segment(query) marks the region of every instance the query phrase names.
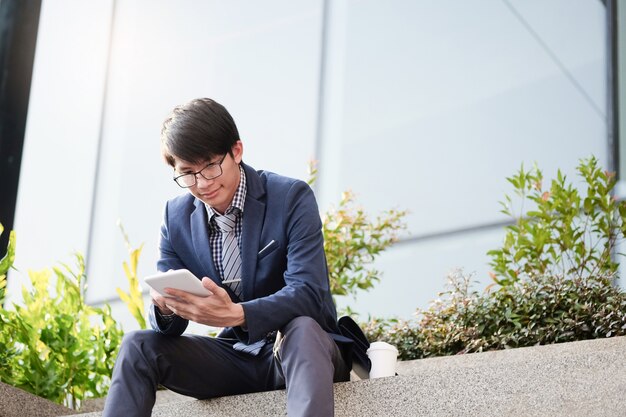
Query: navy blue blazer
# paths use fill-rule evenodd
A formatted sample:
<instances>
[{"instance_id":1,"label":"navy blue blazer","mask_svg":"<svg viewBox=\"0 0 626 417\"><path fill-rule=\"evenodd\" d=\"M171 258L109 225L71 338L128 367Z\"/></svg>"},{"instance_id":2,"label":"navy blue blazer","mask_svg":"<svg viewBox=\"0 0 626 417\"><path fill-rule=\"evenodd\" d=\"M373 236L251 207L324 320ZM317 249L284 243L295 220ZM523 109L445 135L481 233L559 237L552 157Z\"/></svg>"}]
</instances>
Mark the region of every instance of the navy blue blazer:
<instances>
[{"instance_id":1,"label":"navy blue blazer","mask_svg":"<svg viewBox=\"0 0 626 417\"><path fill-rule=\"evenodd\" d=\"M246 175L247 191L244 207L241 246L242 263L243 307L245 314L247 331L240 327L223 329L220 337L234 337L247 344L260 340L269 333L280 329L297 316L308 316L314 319L338 341L348 341L338 335L336 309L330 293L328 274L323 245L322 227L317 204L312 190L305 182L264 171L256 171L242 163ZM166 205L160 240L160 258L157 264L158 271L186 268L200 278L206 276L221 286L218 272L212 258L208 235L207 214L203 203L188 193L168 201ZM181 335L189 324L187 320L177 317L166 327L161 327L156 319L157 313L153 304L149 312L150 323L156 331L170 335ZM233 300L238 301L235 295L227 289Z\"/></svg>"}]
</instances>

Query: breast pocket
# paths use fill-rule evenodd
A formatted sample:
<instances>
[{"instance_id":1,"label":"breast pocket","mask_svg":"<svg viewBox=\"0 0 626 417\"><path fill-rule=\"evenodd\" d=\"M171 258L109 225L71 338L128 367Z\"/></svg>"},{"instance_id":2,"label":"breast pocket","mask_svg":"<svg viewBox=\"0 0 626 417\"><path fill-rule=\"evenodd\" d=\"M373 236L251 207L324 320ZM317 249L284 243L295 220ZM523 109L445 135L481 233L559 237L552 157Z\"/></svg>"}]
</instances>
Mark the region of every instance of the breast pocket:
<instances>
[{"instance_id":1,"label":"breast pocket","mask_svg":"<svg viewBox=\"0 0 626 417\"><path fill-rule=\"evenodd\" d=\"M257 258L258 262L259 261L275 251L280 246L278 241L274 240L269 241L271 242L266 243L258 253Z\"/></svg>"}]
</instances>

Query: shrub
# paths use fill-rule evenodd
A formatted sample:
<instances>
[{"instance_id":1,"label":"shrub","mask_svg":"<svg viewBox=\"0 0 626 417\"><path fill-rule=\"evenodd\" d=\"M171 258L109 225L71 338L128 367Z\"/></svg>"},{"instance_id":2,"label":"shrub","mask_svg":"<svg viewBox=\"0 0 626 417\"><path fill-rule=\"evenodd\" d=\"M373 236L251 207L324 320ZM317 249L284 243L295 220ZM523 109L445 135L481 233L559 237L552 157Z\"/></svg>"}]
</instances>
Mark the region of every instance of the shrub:
<instances>
[{"instance_id":1,"label":"shrub","mask_svg":"<svg viewBox=\"0 0 626 417\"><path fill-rule=\"evenodd\" d=\"M379 254L397 241L397 232L405 227L401 219L406 215L405 211L390 210L383 213L375 219L371 219L364 211L354 203L354 195L348 191L343 193L337 208L331 208L322 217L322 229L324 237L324 248L327 259L331 289L332 295L356 295L358 290L370 290L380 279L381 272L371 266L374 261Z\"/></svg>"},{"instance_id":2,"label":"shrub","mask_svg":"<svg viewBox=\"0 0 626 417\"><path fill-rule=\"evenodd\" d=\"M418 310L416 319L408 321L396 320L372 320L364 325L364 330L370 340L383 340L398 347L400 359L405 360L563 342L626 335L626 294L611 284L613 276L594 276L572 279L554 275L522 278L511 284L492 291L481 293L471 289L471 277L455 270L448 276L448 289L425 310Z\"/></svg>"},{"instance_id":3,"label":"shrub","mask_svg":"<svg viewBox=\"0 0 626 417\"><path fill-rule=\"evenodd\" d=\"M490 264L494 269L493 279L500 285L506 285L517 280L522 273L529 276L554 275L575 278L580 278L597 274L604 275L617 272L618 263L611 256L617 241L625 235L626 203L615 199L611 194L616 182L615 174L601 170L595 157L580 161L577 170L586 188L586 195L582 195L574 185L568 182L560 170L548 190L543 188L543 173L537 167L527 172L522 167L517 174L507 179L513 186L515 192L522 200L520 214L514 213L511 196L505 196L502 213L510 216L515 220L515 224L507 227L503 247L487 252L492 258ZM531 207L524 213L525 204Z\"/></svg>"},{"instance_id":4,"label":"shrub","mask_svg":"<svg viewBox=\"0 0 626 417\"><path fill-rule=\"evenodd\" d=\"M12 266L14 261L15 255L15 235L14 231L10 231L9 240L6 254L0 261L0 307L3 305L5 297L7 281L6 277L9 270ZM0 235L3 233L4 229L1 223L0 226Z\"/></svg>"},{"instance_id":5,"label":"shrub","mask_svg":"<svg viewBox=\"0 0 626 417\"><path fill-rule=\"evenodd\" d=\"M22 287L23 303L12 305L12 309L0 307L0 381L73 408L78 408L83 399L103 396L107 392L117 350L122 338L122 330L113 318L109 307L95 308L86 304L84 300L86 285L85 267L83 257L76 254L76 269L63 264L50 270L30 271L29 275L32 288Z\"/></svg>"},{"instance_id":6,"label":"shrub","mask_svg":"<svg viewBox=\"0 0 626 417\"><path fill-rule=\"evenodd\" d=\"M490 251L494 284L482 294L472 289L471 277L456 270L449 275L447 289L425 310L418 310L416 319L410 321L388 320L373 320L363 326L370 340L384 340L398 347L401 359L411 359L615 336L626 335L626 293L612 285L615 279L618 263L612 256L616 243L625 236L626 203L618 201L610 194L615 184L615 175L599 169L597 160L593 157L579 162L578 171L587 189L584 197L559 171L549 190L542 189L543 175L537 167L527 173L522 167L516 175L507 179L514 187L515 191L530 208L514 216L511 198L506 195L503 212L516 218L515 224L507 227L503 247Z\"/></svg>"},{"instance_id":7,"label":"shrub","mask_svg":"<svg viewBox=\"0 0 626 417\"><path fill-rule=\"evenodd\" d=\"M371 218L363 209L356 204L354 194L350 191L345 191L342 195L338 206L328 209L322 216L322 230L324 238L324 248L327 259L331 292L335 296L356 295L359 290L370 290L380 279L381 273L371 265L380 253L397 241L399 232L407 228L402 219L407 215L406 211L393 209L383 212L375 218ZM310 178L307 182L311 185L316 181L317 171L312 162L309 167Z\"/></svg>"},{"instance_id":8,"label":"shrub","mask_svg":"<svg viewBox=\"0 0 626 417\"><path fill-rule=\"evenodd\" d=\"M137 273L137 269L140 255L143 248L143 244L138 248L133 248L125 231L121 222L118 220L118 225L122 233L129 256L129 262L123 261L123 268L129 284L129 289L128 293L118 287L116 290L121 300L126 304L129 311L138 323L140 329L146 329L147 325L145 315L145 310L143 296Z\"/></svg>"}]
</instances>

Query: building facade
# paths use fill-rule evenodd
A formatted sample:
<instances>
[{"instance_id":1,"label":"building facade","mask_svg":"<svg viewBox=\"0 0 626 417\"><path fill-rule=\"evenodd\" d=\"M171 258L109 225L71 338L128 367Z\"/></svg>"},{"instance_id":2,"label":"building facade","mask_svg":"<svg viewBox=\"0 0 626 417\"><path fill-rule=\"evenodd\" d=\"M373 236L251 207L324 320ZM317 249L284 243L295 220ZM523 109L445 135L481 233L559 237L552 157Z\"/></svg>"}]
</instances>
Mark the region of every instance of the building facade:
<instances>
[{"instance_id":1,"label":"building facade","mask_svg":"<svg viewBox=\"0 0 626 417\"><path fill-rule=\"evenodd\" d=\"M16 295L28 269L40 269L71 258L74 249L86 254L89 280L88 301L95 304L109 302L127 330L135 327L132 319L116 296L115 287L128 287L121 265L128 255L116 222L121 219L134 246L144 243L139 275L154 273L163 202L181 192L171 179L172 173L159 156L160 124L174 106L199 96L211 97L228 107L238 125L244 145L244 160L252 166L306 179L308 161L318 160L319 176L315 189L322 212L339 201L341 192L350 188L370 215L391 208L408 209L406 234L376 262L384 277L373 290L354 299L339 300L340 308L348 305L362 314L409 317L416 307L425 307L444 287L446 274L457 266L474 275L479 287L489 283L487 251L500 245L508 219L501 214L499 202L510 189L505 177L536 162L548 179L560 169L573 179L578 160L593 155L612 170L617 147L611 145L608 119L610 50L607 46L607 6L598 0L479 0L467 1L281 0L253 1L58 0L42 2L15 221L18 238L16 265L20 272L10 274L9 291Z\"/></svg>"}]
</instances>

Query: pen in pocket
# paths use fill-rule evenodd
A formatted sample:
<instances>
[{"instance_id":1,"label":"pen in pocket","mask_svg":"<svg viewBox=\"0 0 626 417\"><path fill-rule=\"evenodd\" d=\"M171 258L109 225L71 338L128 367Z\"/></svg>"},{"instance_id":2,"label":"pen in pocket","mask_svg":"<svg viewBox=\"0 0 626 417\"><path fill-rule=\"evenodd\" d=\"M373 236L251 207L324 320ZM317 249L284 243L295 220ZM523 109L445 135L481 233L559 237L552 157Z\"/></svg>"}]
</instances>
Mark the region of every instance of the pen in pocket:
<instances>
[{"instance_id":1,"label":"pen in pocket","mask_svg":"<svg viewBox=\"0 0 626 417\"><path fill-rule=\"evenodd\" d=\"M275 240L271 240L268 244L259 251L258 254L259 255L275 243Z\"/></svg>"}]
</instances>

